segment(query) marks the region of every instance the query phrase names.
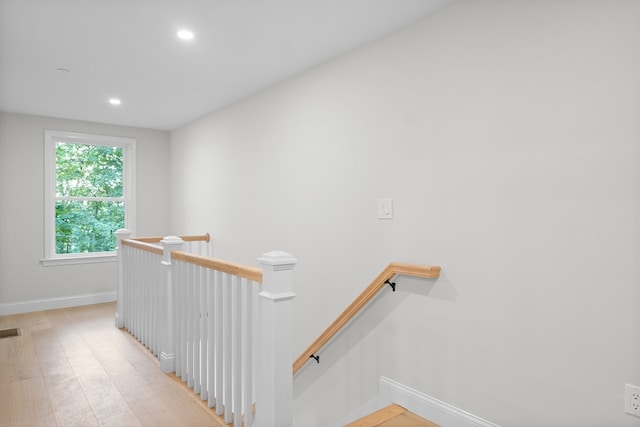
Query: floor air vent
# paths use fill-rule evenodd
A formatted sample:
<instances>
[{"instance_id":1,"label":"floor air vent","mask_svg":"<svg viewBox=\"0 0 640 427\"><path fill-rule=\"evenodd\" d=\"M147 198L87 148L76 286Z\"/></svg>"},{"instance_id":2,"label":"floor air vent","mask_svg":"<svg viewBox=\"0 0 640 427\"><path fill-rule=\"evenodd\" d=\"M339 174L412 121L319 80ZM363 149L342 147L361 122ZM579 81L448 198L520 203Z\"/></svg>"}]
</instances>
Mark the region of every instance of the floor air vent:
<instances>
[{"instance_id":1,"label":"floor air vent","mask_svg":"<svg viewBox=\"0 0 640 427\"><path fill-rule=\"evenodd\" d=\"M21 335L20 334L20 332L18 328L14 328L10 329L0 330L0 339L3 338L13 337Z\"/></svg>"}]
</instances>

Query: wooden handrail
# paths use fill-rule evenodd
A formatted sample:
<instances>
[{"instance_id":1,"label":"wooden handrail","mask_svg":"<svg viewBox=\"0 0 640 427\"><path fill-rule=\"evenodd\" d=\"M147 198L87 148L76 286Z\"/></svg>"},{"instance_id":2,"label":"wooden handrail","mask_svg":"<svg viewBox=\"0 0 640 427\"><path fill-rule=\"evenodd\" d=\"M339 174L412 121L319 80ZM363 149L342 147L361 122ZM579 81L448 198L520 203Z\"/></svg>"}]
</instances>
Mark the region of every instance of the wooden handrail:
<instances>
[{"instance_id":1,"label":"wooden handrail","mask_svg":"<svg viewBox=\"0 0 640 427\"><path fill-rule=\"evenodd\" d=\"M385 285L386 281L399 274L403 275L427 278L435 278L439 277L441 268L438 266L424 266L400 263L390 263L374 280L336 319L293 363L293 374L294 374L332 338L380 291Z\"/></svg>"},{"instance_id":2,"label":"wooden handrail","mask_svg":"<svg viewBox=\"0 0 640 427\"><path fill-rule=\"evenodd\" d=\"M122 239L122 245L130 246L139 249L160 255L164 254L163 253L163 248L157 245L148 242L135 239Z\"/></svg>"},{"instance_id":3,"label":"wooden handrail","mask_svg":"<svg viewBox=\"0 0 640 427\"><path fill-rule=\"evenodd\" d=\"M173 259L198 265L204 267L220 271L261 283L262 281L262 271L260 268L247 266L226 261L219 260L203 256L191 254L183 251L173 251L171 255Z\"/></svg>"},{"instance_id":4,"label":"wooden handrail","mask_svg":"<svg viewBox=\"0 0 640 427\"><path fill-rule=\"evenodd\" d=\"M209 233L202 235L196 235L178 236L184 241L203 241L208 242L210 241L210 237ZM147 243L159 243L165 237L139 237L137 238L133 238L130 240L134 240Z\"/></svg>"},{"instance_id":5,"label":"wooden handrail","mask_svg":"<svg viewBox=\"0 0 640 427\"><path fill-rule=\"evenodd\" d=\"M122 244L133 247L150 252L162 255L163 249L155 244L162 242L161 241L165 238L163 237L138 237L134 238L122 239ZM202 235L198 235L178 236L184 241L203 241L210 242L210 237L209 233Z\"/></svg>"}]
</instances>

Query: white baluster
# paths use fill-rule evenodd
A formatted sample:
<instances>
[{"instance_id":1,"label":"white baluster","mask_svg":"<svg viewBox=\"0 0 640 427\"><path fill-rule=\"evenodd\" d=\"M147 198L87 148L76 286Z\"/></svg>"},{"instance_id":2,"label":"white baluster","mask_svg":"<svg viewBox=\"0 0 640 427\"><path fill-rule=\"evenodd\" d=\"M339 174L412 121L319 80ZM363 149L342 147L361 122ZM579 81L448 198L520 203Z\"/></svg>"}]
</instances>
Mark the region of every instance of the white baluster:
<instances>
[{"instance_id":1,"label":"white baluster","mask_svg":"<svg viewBox=\"0 0 640 427\"><path fill-rule=\"evenodd\" d=\"M155 355L155 343L156 345L155 336L156 332L155 315L155 303L160 286L159 277L159 273L162 267L161 262L162 258L157 256L156 254L149 253L151 271L148 272L148 276L152 279L149 280L148 297L148 311L147 315L148 347L150 352Z\"/></svg>"},{"instance_id":2,"label":"white baluster","mask_svg":"<svg viewBox=\"0 0 640 427\"><path fill-rule=\"evenodd\" d=\"M201 315L201 267L194 265L193 268L193 293L194 337L194 351L193 358L194 362L193 371L193 390L195 394L201 394L201 349L201 334L202 330Z\"/></svg>"},{"instance_id":3,"label":"white baluster","mask_svg":"<svg viewBox=\"0 0 640 427\"><path fill-rule=\"evenodd\" d=\"M241 319L242 313L242 302L241 295L242 277L234 276L232 287L232 368L233 408L234 418L237 423L241 423L242 409L242 370L242 353L241 349L242 337L242 323Z\"/></svg>"},{"instance_id":4,"label":"white baluster","mask_svg":"<svg viewBox=\"0 0 640 427\"><path fill-rule=\"evenodd\" d=\"M125 272L124 267L124 253L122 245L122 240L130 237L131 233L128 229L119 229L115 232L116 240L116 247L117 269L118 269L117 276L118 283L117 284L117 298L115 318L115 326L118 328L123 328L125 324L124 321L124 307L125 303L124 284L124 276Z\"/></svg>"},{"instance_id":5,"label":"white baluster","mask_svg":"<svg viewBox=\"0 0 640 427\"><path fill-rule=\"evenodd\" d=\"M147 252L143 252L144 261L143 265L144 265L142 280L141 295L141 306L140 317L141 321L139 339L144 346L148 348L148 335L149 324L148 320L149 306L149 300L152 276L153 269L152 260L152 254Z\"/></svg>"},{"instance_id":6,"label":"white baluster","mask_svg":"<svg viewBox=\"0 0 640 427\"><path fill-rule=\"evenodd\" d=\"M182 358L181 377L183 382L188 382L188 325L189 321L188 304L188 272L190 267L188 263L184 263L182 269L182 280L181 287L179 290L181 301L182 316L181 327L181 342L180 340Z\"/></svg>"},{"instance_id":7,"label":"white baluster","mask_svg":"<svg viewBox=\"0 0 640 427\"><path fill-rule=\"evenodd\" d=\"M215 395L215 357L216 353L215 340L215 320L216 316L215 301L216 271L209 271L209 279L207 289L208 324L207 328L208 332L208 357L207 361L208 367L208 376L207 380L208 388L208 407L211 408L215 406Z\"/></svg>"},{"instance_id":8,"label":"white baluster","mask_svg":"<svg viewBox=\"0 0 640 427\"><path fill-rule=\"evenodd\" d=\"M138 332L139 318L140 309L139 304L140 277L141 261L140 255L138 249L134 249L134 259L135 265L134 269L132 287L133 295L131 308L132 310L132 331L133 336L137 338L139 334Z\"/></svg>"},{"instance_id":9,"label":"white baluster","mask_svg":"<svg viewBox=\"0 0 640 427\"><path fill-rule=\"evenodd\" d=\"M215 287L215 345L215 384L216 414L220 416L224 413L224 387L223 389L224 379L223 347L224 341L224 283L225 275L219 271L215 271L216 282Z\"/></svg>"},{"instance_id":10,"label":"white baluster","mask_svg":"<svg viewBox=\"0 0 640 427\"><path fill-rule=\"evenodd\" d=\"M144 295L144 282L146 269L144 251L140 250L137 250L138 256L136 257L140 260L138 263L136 283L136 304L134 305L136 313L134 317L135 323L136 338L140 340L142 333L142 324L144 305L143 307Z\"/></svg>"},{"instance_id":11,"label":"white baluster","mask_svg":"<svg viewBox=\"0 0 640 427\"><path fill-rule=\"evenodd\" d=\"M243 298L244 314L243 351L244 356L243 359L244 382L243 387L243 411L245 419L244 425L248 427L252 426L253 422L252 404L253 402L253 360L254 356L253 349L253 298L254 300L253 290L254 282L250 280L246 279L243 284Z\"/></svg>"},{"instance_id":12,"label":"white baluster","mask_svg":"<svg viewBox=\"0 0 640 427\"><path fill-rule=\"evenodd\" d=\"M162 263L154 269L154 279L150 321L152 334L150 345L152 353L157 357L159 357L160 345L160 331L162 328L158 323L163 320L161 314L160 302L161 300L161 295L164 294L162 275L164 273Z\"/></svg>"},{"instance_id":13,"label":"white baluster","mask_svg":"<svg viewBox=\"0 0 640 427\"><path fill-rule=\"evenodd\" d=\"M152 353L157 357L159 357L160 345L160 331L162 328L159 324L160 321L164 321L164 313L161 317L161 310L160 306L161 296L164 292L162 278L162 274L165 273L160 260L160 265L154 269L154 277L150 320L152 335L150 345Z\"/></svg>"},{"instance_id":14,"label":"white baluster","mask_svg":"<svg viewBox=\"0 0 640 427\"><path fill-rule=\"evenodd\" d=\"M126 307L128 314L128 319L125 318L125 321L128 322L128 328L129 332L133 335L133 331L135 324L135 310L137 287L137 271L139 267L136 250L135 248L130 248L130 257L131 263L130 267L131 269L129 277L129 290L128 307Z\"/></svg>"},{"instance_id":15,"label":"white baluster","mask_svg":"<svg viewBox=\"0 0 640 427\"><path fill-rule=\"evenodd\" d=\"M133 263L131 251L131 247L125 246L122 247L123 255L123 288L122 295L124 296L121 309L123 314L122 319L125 329L126 327L129 331L131 319L130 317L131 297L132 265Z\"/></svg>"},{"instance_id":16,"label":"white baluster","mask_svg":"<svg viewBox=\"0 0 640 427\"><path fill-rule=\"evenodd\" d=\"M200 320L201 324L201 340L200 349L201 371L201 400L206 401L208 398L208 309L207 305L208 299L207 295L209 270L202 267L199 267L201 274L200 296L199 300L200 304L200 310L201 316Z\"/></svg>"},{"instance_id":17,"label":"white baluster","mask_svg":"<svg viewBox=\"0 0 640 427\"><path fill-rule=\"evenodd\" d=\"M138 301L139 273L140 267L140 258L138 253L138 249L132 247L132 270L131 293L131 302L130 309L131 319L130 326L129 330L134 337L136 336L137 316L138 316L139 308L137 305Z\"/></svg>"},{"instance_id":18,"label":"white baluster","mask_svg":"<svg viewBox=\"0 0 640 427\"><path fill-rule=\"evenodd\" d=\"M130 331L134 337L138 337L138 331L137 329L140 309L139 305L139 295L138 297L140 283L140 279L141 259L139 255L139 251L136 247L133 250L134 267L132 285L132 306L131 304L132 318L131 327Z\"/></svg>"},{"instance_id":19,"label":"white baluster","mask_svg":"<svg viewBox=\"0 0 640 427\"><path fill-rule=\"evenodd\" d=\"M232 279L230 275L225 273L223 276L223 300L224 298L223 315L223 380L224 390L223 394L224 414L224 419L226 423L231 423L233 420L232 397L232 307L232 294L231 289L232 283Z\"/></svg>"},{"instance_id":20,"label":"white baluster","mask_svg":"<svg viewBox=\"0 0 640 427\"><path fill-rule=\"evenodd\" d=\"M195 327L194 314L194 299L193 264L188 264L186 281L187 289L187 303L186 307L187 313L187 383L189 388L193 388L194 382L194 378L193 374L194 370L194 331Z\"/></svg>"},{"instance_id":21,"label":"white baluster","mask_svg":"<svg viewBox=\"0 0 640 427\"><path fill-rule=\"evenodd\" d=\"M180 261L176 261L172 276L173 288L173 295L175 323L175 338L174 338L176 354L175 365L175 375L181 378L183 371L183 344L184 340L183 331L183 310L184 312L182 296L184 294L180 291L184 288L184 280L183 276L184 268L184 263Z\"/></svg>"}]
</instances>

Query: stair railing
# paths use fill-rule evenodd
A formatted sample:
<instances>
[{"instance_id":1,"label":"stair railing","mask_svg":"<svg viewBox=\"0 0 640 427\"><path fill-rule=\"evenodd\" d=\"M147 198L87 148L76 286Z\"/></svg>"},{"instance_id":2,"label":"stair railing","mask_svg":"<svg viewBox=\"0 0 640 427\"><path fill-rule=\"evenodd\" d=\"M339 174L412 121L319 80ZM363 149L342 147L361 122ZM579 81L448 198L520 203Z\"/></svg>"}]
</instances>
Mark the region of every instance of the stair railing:
<instances>
[{"instance_id":1,"label":"stair railing","mask_svg":"<svg viewBox=\"0 0 640 427\"><path fill-rule=\"evenodd\" d=\"M176 355L176 375L205 400L229 424L249 426L292 426L292 377L289 372L291 364L291 300L296 296L292 291L292 270L296 262L289 254L278 251L269 252L258 259L262 268L257 268L190 254L180 251L172 252ZM255 420L253 411L255 401Z\"/></svg>"},{"instance_id":2,"label":"stair railing","mask_svg":"<svg viewBox=\"0 0 640 427\"><path fill-rule=\"evenodd\" d=\"M315 359L319 364L319 350L326 344L362 310L378 293L384 286L389 285L395 290L395 283L390 282L392 278L397 275L402 275L426 278L435 278L439 277L441 268L438 266L425 266L401 263L393 263L389 264L371 283L330 325L294 362L292 368L294 376L310 359Z\"/></svg>"},{"instance_id":3,"label":"stair railing","mask_svg":"<svg viewBox=\"0 0 640 427\"><path fill-rule=\"evenodd\" d=\"M258 259L261 268L245 266L184 251L185 241L201 241L191 235L184 239L177 237L128 239L130 232L118 229L118 295L116 326L124 327L160 359L160 366L164 373L174 372L229 424L248 427L289 426L293 424L291 358L291 303L295 295L292 291L292 271L297 261L289 254L278 251L268 252Z\"/></svg>"}]
</instances>

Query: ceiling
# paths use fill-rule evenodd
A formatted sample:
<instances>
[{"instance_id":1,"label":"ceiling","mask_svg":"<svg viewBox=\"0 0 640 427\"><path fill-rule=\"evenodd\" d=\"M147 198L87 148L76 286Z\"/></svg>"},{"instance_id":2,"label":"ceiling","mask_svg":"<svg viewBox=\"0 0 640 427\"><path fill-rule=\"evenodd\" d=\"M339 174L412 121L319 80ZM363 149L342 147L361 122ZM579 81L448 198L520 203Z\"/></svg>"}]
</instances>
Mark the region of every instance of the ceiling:
<instances>
[{"instance_id":1,"label":"ceiling","mask_svg":"<svg viewBox=\"0 0 640 427\"><path fill-rule=\"evenodd\" d=\"M165 130L172 130L192 120L265 88L418 20L432 12L448 0L0 0L0 111L65 118ZM190 42L176 38L176 31L189 28L196 35ZM114 106L107 101L113 97L119 98L122 105Z\"/></svg>"}]
</instances>

